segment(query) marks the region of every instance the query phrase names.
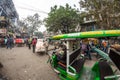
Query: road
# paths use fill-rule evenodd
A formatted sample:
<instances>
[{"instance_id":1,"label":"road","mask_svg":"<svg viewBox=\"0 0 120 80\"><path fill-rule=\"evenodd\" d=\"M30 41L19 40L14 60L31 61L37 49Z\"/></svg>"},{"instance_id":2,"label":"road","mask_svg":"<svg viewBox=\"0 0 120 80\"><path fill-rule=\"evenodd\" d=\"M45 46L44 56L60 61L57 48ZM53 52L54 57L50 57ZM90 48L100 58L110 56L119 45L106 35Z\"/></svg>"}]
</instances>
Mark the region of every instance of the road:
<instances>
[{"instance_id":1,"label":"road","mask_svg":"<svg viewBox=\"0 0 120 80\"><path fill-rule=\"evenodd\" d=\"M3 67L1 71L6 77L7 75L8 80L59 80L58 76L52 69L49 63L47 63L48 57L48 55L39 55L36 53L32 53L32 50L30 50L26 47L15 47L12 49L0 48L0 61L3 65Z\"/></svg>"}]
</instances>

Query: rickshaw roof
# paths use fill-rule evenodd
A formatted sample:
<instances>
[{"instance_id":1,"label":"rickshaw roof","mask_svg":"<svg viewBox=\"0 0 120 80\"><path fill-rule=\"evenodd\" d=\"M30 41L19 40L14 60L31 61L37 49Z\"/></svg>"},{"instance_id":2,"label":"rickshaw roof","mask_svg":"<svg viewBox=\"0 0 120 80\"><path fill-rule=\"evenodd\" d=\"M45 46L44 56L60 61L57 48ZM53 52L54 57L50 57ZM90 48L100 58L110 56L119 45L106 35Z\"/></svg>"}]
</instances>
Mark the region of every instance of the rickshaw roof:
<instances>
[{"instance_id":1,"label":"rickshaw roof","mask_svg":"<svg viewBox=\"0 0 120 80\"><path fill-rule=\"evenodd\" d=\"M52 36L51 39L56 40L65 39L69 39L82 38L80 39L89 38L95 38L108 37L116 37L120 36L120 30L101 30L97 31L91 31L83 32L71 33L58 35Z\"/></svg>"}]
</instances>

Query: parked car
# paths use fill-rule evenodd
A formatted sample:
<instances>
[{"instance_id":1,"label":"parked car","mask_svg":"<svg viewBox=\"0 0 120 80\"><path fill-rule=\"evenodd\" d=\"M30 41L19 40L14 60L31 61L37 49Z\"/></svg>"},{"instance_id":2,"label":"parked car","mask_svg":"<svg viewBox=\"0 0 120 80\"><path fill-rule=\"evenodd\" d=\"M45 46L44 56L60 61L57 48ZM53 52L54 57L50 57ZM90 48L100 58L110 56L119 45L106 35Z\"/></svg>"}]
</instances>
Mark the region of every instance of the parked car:
<instances>
[{"instance_id":1,"label":"parked car","mask_svg":"<svg viewBox=\"0 0 120 80\"><path fill-rule=\"evenodd\" d=\"M35 52L39 53L37 52L44 52L45 54L45 49L46 51L44 44L44 39L37 39L37 41L35 51Z\"/></svg>"}]
</instances>

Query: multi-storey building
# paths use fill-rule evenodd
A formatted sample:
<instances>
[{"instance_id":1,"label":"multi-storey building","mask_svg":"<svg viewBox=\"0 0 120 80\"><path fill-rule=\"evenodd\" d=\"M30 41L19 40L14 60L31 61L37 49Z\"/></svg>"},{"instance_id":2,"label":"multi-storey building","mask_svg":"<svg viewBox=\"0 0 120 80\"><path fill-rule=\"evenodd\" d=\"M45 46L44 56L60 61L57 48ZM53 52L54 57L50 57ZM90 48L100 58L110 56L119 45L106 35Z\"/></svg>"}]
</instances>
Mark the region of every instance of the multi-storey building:
<instances>
[{"instance_id":1,"label":"multi-storey building","mask_svg":"<svg viewBox=\"0 0 120 80\"><path fill-rule=\"evenodd\" d=\"M98 29L96 23L96 18L95 20L94 15L90 14L86 14L83 18L83 23L81 23L81 31L93 31L97 29Z\"/></svg>"},{"instance_id":2,"label":"multi-storey building","mask_svg":"<svg viewBox=\"0 0 120 80\"><path fill-rule=\"evenodd\" d=\"M88 7L87 8L88 12L87 10L86 12L83 19L83 23L81 24L82 28L82 31L96 30L103 29L120 29L120 13L119 9L120 5L120 0L84 0Z\"/></svg>"},{"instance_id":3,"label":"multi-storey building","mask_svg":"<svg viewBox=\"0 0 120 80\"><path fill-rule=\"evenodd\" d=\"M9 32L14 32L15 28L17 25L17 24L19 17L14 5L14 4L12 0L0 0L0 35L5 35Z\"/></svg>"}]
</instances>

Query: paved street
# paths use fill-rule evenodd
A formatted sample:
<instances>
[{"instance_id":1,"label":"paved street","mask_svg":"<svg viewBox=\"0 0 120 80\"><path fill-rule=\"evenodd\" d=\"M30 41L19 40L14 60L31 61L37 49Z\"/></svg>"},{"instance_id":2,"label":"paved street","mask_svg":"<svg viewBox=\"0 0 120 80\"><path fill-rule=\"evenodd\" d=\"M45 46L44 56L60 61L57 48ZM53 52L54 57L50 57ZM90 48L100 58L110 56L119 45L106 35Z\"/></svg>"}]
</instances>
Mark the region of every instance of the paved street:
<instances>
[{"instance_id":1,"label":"paved street","mask_svg":"<svg viewBox=\"0 0 120 80\"><path fill-rule=\"evenodd\" d=\"M57 75L52 69L50 66L51 65L47 63L48 57L48 55L37 55L39 54L35 53L36 54L32 53L32 50L30 50L26 47L16 47L10 50L11 49L1 48L0 49L0 62L2 63L4 67L2 68L2 72L7 76L9 80L59 80L58 76Z\"/></svg>"}]
</instances>

